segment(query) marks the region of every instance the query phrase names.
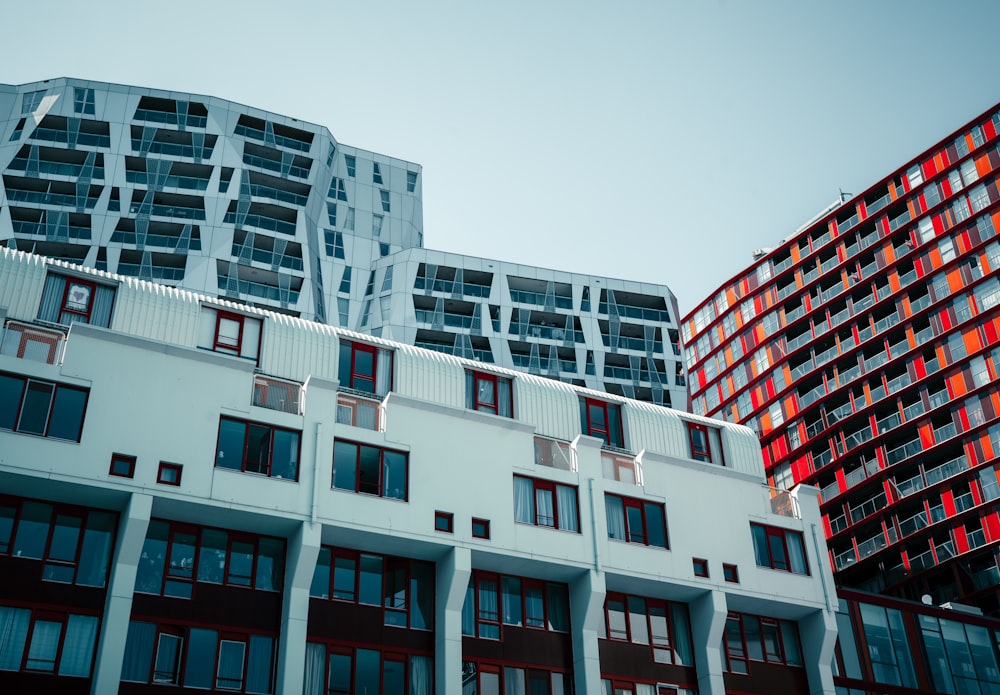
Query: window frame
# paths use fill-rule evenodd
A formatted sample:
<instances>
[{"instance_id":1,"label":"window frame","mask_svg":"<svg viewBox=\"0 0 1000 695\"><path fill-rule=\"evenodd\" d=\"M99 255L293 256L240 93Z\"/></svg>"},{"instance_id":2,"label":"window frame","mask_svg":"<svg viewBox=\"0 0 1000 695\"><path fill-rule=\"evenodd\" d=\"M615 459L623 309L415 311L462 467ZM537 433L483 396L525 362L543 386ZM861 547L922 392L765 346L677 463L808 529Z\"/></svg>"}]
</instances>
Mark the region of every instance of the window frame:
<instances>
[{"instance_id":1,"label":"window frame","mask_svg":"<svg viewBox=\"0 0 1000 695\"><path fill-rule=\"evenodd\" d=\"M212 351L236 356L240 356L242 352L244 332L245 327L244 323L246 316L228 311L217 309L216 314L215 327L213 339ZM224 342L221 338L221 328L223 320L231 321L238 324L238 330L235 344Z\"/></svg>"},{"instance_id":2,"label":"window frame","mask_svg":"<svg viewBox=\"0 0 1000 695\"><path fill-rule=\"evenodd\" d=\"M434 512L434 530L437 532L446 533L450 534L454 532L454 514L450 512L440 511L439 510Z\"/></svg>"},{"instance_id":3,"label":"window frame","mask_svg":"<svg viewBox=\"0 0 1000 695\"><path fill-rule=\"evenodd\" d=\"M405 451L342 438L335 438L333 450L333 468L331 482L331 489L340 490L386 499L408 502L410 473L409 468L409 452ZM337 443L355 447L355 455L353 477L354 489L337 486ZM402 496L387 494L386 486L388 482L385 473L385 457L386 453L401 455L405 473L405 485L402 491ZM378 451L378 492L376 493L361 489L362 477L362 448L372 449Z\"/></svg>"},{"instance_id":4,"label":"window frame","mask_svg":"<svg viewBox=\"0 0 1000 695\"><path fill-rule=\"evenodd\" d=\"M580 523L579 486L517 474L514 474L514 478L530 481L532 485L532 503L531 507L532 521L519 520L517 517L516 504L514 517L515 523L528 525L581 534ZM563 528L559 525L561 520L560 507L558 499L558 488L565 488L572 489L574 496L576 528ZM552 499L552 523L544 523L539 521L538 506L537 502L539 491L550 492Z\"/></svg>"},{"instance_id":5,"label":"window frame","mask_svg":"<svg viewBox=\"0 0 1000 695\"><path fill-rule=\"evenodd\" d=\"M808 553L805 545L803 533L800 531L762 524L750 523L751 533L756 563L758 567L786 572L803 576L810 576ZM798 571L793 568L794 563L792 555L789 551L789 538L795 538L800 552L804 571ZM776 543L780 543L780 548L784 558L783 562L778 561L773 552ZM760 539L759 533L764 534L763 538L765 542L762 548L759 543ZM764 553L766 553L767 564L762 563Z\"/></svg>"},{"instance_id":6,"label":"window frame","mask_svg":"<svg viewBox=\"0 0 1000 695\"><path fill-rule=\"evenodd\" d=\"M476 370L466 370L467 378L467 388L471 390L466 397L467 407L478 412L485 412L512 419L514 415L514 393L513 378ZM493 392L493 403L480 401L480 382L491 383ZM505 384L509 392L509 412L501 412L500 393L501 382Z\"/></svg>"},{"instance_id":7,"label":"window frame","mask_svg":"<svg viewBox=\"0 0 1000 695\"><path fill-rule=\"evenodd\" d=\"M473 538L485 540L490 540L491 535L490 520L481 518L473 517L471 521L471 534Z\"/></svg>"},{"instance_id":8,"label":"window frame","mask_svg":"<svg viewBox=\"0 0 1000 695\"><path fill-rule=\"evenodd\" d=\"M605 492L605 499L615 499L621 502L623 521L624 538L616 538L611 535L611 523L606 519L609 540L644 546L652 548L670 549L669 535L667 525L665 504L659 502L626 496L614 493ZM663 533L664 545L655 544L650 542L650 522L647 512L648 505L659 509L663 522ZM642 525L641 534L634 541L629 509L637 510L641 516ZM607 503L604 510L607 516Z\"/></svg>"},{"instance_id":9,"label":"window frame","mask_svg":"<svg viewBox=\"0 0 1000 695\"><path fill-rule=\"evenodd\" d=\"M668 600L611 591L607 591L604 604L604 633L598 637L607 640L645 646L651 650L650 657L654 663L679 665L677 630L679 626L673 612L673 607L680 604ZM642 600L644 607L644 623L645 641L634 639L633 631L632 608L633 603L630 599ZM624 623L624 630L617 630L612 635L611 601L621 604L621 616ZM653 616L655 611L662 613L666 628L665 642L654 628ZM688 614L686 627L690 632L690 618ZM689 642L691 634L685 641Z\"/></svg>"},{"instance_id":10,"label":"window frame","mask_svg":"<svg viewBox=\"0 0 1000 695\"><path fill-rule=\"evenodd\" d=\"M0 371L0 378L5 378L21 382L20 393L13 411L13 425L10 429L0 426L0 431L8 431L35 436L55 439L62 441L80 443L89 399L90 389L83 387L40 379L31 376L8 372ZM78 431L75 440L52 435L53 415L54 407L61 391L73 391L84 394L80 411L79 424L73 427ZM22 425L26 426L30 423L22 423L25 413L25 404L28 398L29 388L32 383L44 385L50 387L43 426L40 433L29 429L22 429ZM74 417L73 423L77 422Z\"/></svg>"},{"instance_id":11,"label":"window frame","mask_svg":"<svg viewBox=\"0 0 1000 695\"><path fill-rule=\"evenodd\" d=\"M302 438L302 431L279 426L268 423L221 415L217 432L217 442L214 468L218 469L229 470L256 475L278 480L290 480L297 483L300 471ZM240 461L240 468L219 464L224 422L236 423L244 427ZM294 457L295 469L294 476L290 478L274 475L274 467L276 436L276 432L282 432L296 436L296 443ZM261 462L248 462L248 454L250 450L251 426L269 430L267 456L266 461L263 465L264 470L260 470ZM248 467L248 463L255 463L257 469Z\"/></svg>"},{"instance_id":12,"label":"window frame","mask_svg":"<svg viewBox=\"0 0 1000 695\"><path fill-rule=\"evenodd\" d=\"M345 368L343 355L338 355L338 379L341 389L349 389L357 393L381 398L393 389L393 368L394 354L392 350L378 345L353 340L341 339L339 343L339 351L350 350L349 364ZM371 355L371 377L357 371L357 357L359 352ZM386 353L381 356L390 360L389 368L387 373L388 383L379 383L379 364L380 352ZM371 389L362 388L363 384L359 385L359 381L371 381Z\"/></svg>"},{"instance_id":13,"label":"window frame","mask_svg":"<svg viewBox=\"0 0 1000 695\"><path fill-rule=\"evenodd\" d=\"M580 400L581 408L581 424L584 435L602 439L605 447L610 447L618 449L626 449L625 438L621 408L621 403L581 396ZM604 422L603 429L593 423L591 415L591 408L598 408L603 412ZM612 425L617 424L617 433ZM613 436L617 434L617 439Z\"/></svg>"},{"instance_id":14,"label":"window frame","mask_svg":"<svg viewBox=\"0 0 1000 695\"><path fill-rule=\"evenodd\" d=\"M93 306L97 289L97 283L72 276L64 276L66 280L65 286L63 290L63 296L60 302L60 319L63 313L68 313L72 315L83 317L86 323L90 323L93 310ZM86 287L89 293L87 300L86 306L82 309L70 306L69 300L70 291L74 285Z\"/></svg>"},{"instance_id":15,"label":"window frame","mask_svg":"<svg viewBox=\"0 0 1000 695\"><path fill-rule=\"evenodd\" d=\"M735 583L739 584L739 573L737 564L727 563L723 563L723 577L725 582Z\"/></svg>"},{"instance_id":16,"label":"window frame","mask_svg":"<svg viewBox=\"0 0 1000 695\"><path fill-rule=\"evenodd\" d=\"M707 559L694 557L696 558L692 558L693 572L695 577L702 578L710 578L709 564Z\"/></svg>"},{"instance_id":17,"label":"window frame","mask_svg":"<svg viewBox=\"0 0 1000 695\"><path fill-rule=\"evenodd\" d=\"M134 478L137 457L135 456L117 453L112 453L109 470L109 475L113 477L119 477L131 479ZM122 464L128 467L125 472L121 472L116 469L117 464Z\"/></svg>"},{"instance_id":18,"label":"window frame","mask_svg":"<svg viewBox=\"0 0 1000 695\"><path fill-rule=\"evenodd\" d=\"M181 484L183 465L179 464L161 461L159 463L156 482L160 484L179 487ZM175 474L176 478L172 479L168 476Z\"/></svg>"}]
</instances>

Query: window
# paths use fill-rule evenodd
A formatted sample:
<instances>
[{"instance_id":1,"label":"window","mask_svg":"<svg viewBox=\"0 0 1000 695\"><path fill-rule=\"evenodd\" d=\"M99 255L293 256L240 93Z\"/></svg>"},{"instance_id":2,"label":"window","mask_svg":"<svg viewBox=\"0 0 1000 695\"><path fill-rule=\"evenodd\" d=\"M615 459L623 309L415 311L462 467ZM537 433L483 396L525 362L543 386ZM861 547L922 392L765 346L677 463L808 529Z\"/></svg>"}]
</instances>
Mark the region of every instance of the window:
<instances>
[{"instance_id":1,"label":"window","mask_svg":"<svg viewBox=\"0 0 1000 695\"><path fill-rule=\"evenodd\" d=\"M112 453L109 475L120 477L130 478L134 478L135 466L137 461L136 457L122 454Z\"/></svg>"},{"instance_id":2,"label":"window","mask_svg":"<svg viewBox=\"0 0 1000 695\"><path fill-rule=\"evenodd\" d=\"M749 673L749 661L755 661L792 666L802 666L803 662L796 626L794 622L766 617L730 612L728 616L724 632L723 649L726 656L726 672L745 674Z\"/></svg>"},{"instance_id":3,"label":"window","mask_svg":"<svg viewBox=\"0 0 1000 695\"><path fill-rule=\"evenodd\" d=\"M376 161L373 165L373 184L383 185L383 180L379 164Z\"/></svg>"},{"instance_id":4,"label":"window","mask_svg":"<svg viewBox=\"0 0 1000 695\"><path fill-rule=\"evenodd\" d=\"M348 200L344 183L342 179L335 177L333 177L328 192L328 199L337 200L347 202Z\"/></svg>"},{"instance_id":5,"label":"window","mask_svg":"<svg viewBox=\"0 0 1000 695\"><path fill-rule=\"evenodd\" d=\"M434 527L436 531L448 533L453 533L454 516L453 513L440 511L435 511L434 522Z\"/></svg>"},{"instance_id":6,"label":"window","mask_svg":"<svg viewBox=\"0 0 1000 695\"><path fill-rule=\"evenodd\" d=\"M693 558L693 572L696 577L709 578L709 568L707 560L699 558Z\"/></svg>"},{"instance_id":7,"label":"window","mask_svg":"<svg viewBox=\"0 0 1000 695\"><path fill-rule=\"evenodd\" d=\"M323 546L320 551L310 590L310 597L382 607L384 611L383 624L413 629L428 630L433 629L434 596L435 588L434 580L435 572L434 564L405 558L365 553L354 550Z\"/></svg>"},{"instance_id":8,"label":"window","mask_svg":"<svg viewBox=\"0 0 1000 695\"><path fill-rule=\"evenodd\" d=\"M352 155L345 155L345 163L348 176L353 178L356 174L356 157Z\"/></svg>"},{"instance_id":9,"label":"window","mask_svg":"<svg viewBox=\"0 0 1000 695\"><path fill-rule=\"evenodd\" d=\"M5 606L0 605L0 670L50 673L54 675L88 678L91 672L98 629L99 619L95 616L62 613Z\"/></svg>"},{"instance_id":10,"label":"window","mask_svg":"<svg viewBox=\"0 0 1000 695\"><path fill-rule=\"evenodd\" d=\"M230 312L203 305L200 321L198 347L212 351L257 361L259 354L262 322L260 318Z\"/></svg>"},{"instance_id":11,"label":"window","mask_svg":"<svg viewBox=\"0 0 1000 695\"><path fill-rule=\"evenodd\" d=\"M549 481L514 475L514 509L516 522L556 528L579 533L579 521L577 487L559 484Z\"/></svg>"},{"instance_id":12,"label":"window","mask_svg":"<svg viewBox=\"0 0 1000 695\"><path fill-rule=\"evenodd\" d=\"M121 681L173 685L181 685L187 688L215 689L258 694L268 694L274 692L275 660L275 637L262 634L250 634L176 625L159 625L134 619L129 625L121 677Z\"/></svg>"},{"instance_id":13,"label":"window","mask_svg":"<svg viewBox=\"0 0 1000 695\"><path fill-rule=\"evenodd\" d=\"M391 390L393 358L392 351L363 343L341 340L339 359L339 381L341 387L364 393L383 397Z\"/></svg>"},{"instance_id":14,"label":"window","mask_svg":"<svg viewBox=\"0 0 1000 695\"><path fill-rule=\"evenodd\" d=\"M196 582L251 588L267 591L280 591L282 587L285 545L281 539L157 520L152 520L149 525L136 576L136 592L191 599Z\"/></svg>"},{"instance_id":15,"label":"window","mask_svg":"<svg viewBox=\"0 0 1000 695\"><path fill-rule=\"evenodd\" d=\"M349 695L356 693L363 695L433 695L433 655L398 653L376 649L312 642L306 642L303 695Z\"/></svg>"},{"instance_id":16,"label":"window","mask_svg":"<svg viewBox=\"0 0 1000 695\"><path fill-rule=\"evenodd\" d=\"M776 527L750 524L754 546L756 562L758 566L801 574L809 574L806 559L802 533Z\"/></svg>"},{"instance_id":17,"label":"window","mask_svg":"<svg viewBox=\"0 0 1000 695\"><path fill-rule=\"evenodd\" d=\"M95 93L93 88L74 88L74 113L79 113L87 115L95 115Z\"/></svg>"},{"instance_id":18,"label":"window","mask_svg":"<svg viewBox=\"0 0 1000 695\"><path fill-rule=\"evenodd\" d=\"M608 592L605 604L606 639L649 645L654 661L658 663L693 666L693 654L687 605L637 596Z\"/></svg>"},{"instance_id":19,"label":"window","mask_svg":"<svg viewBox=\"0 0 1000 695\"><path fill-rule=\"evenodd\" d=\"M695 460L725 466L722 446L721 431L715 427L688 422L687 421L691 458Z\"/></svg>"},{"instance_id":20,"label":"window","mask_svg":"<svg viewBox=\"0 0 1000 695\"><path fill-rule=\"evenodd\" d=\"M417 181L418 176L417 172L407 172L407 192L411 193L415 192Z\"/></svg>"},{"instance_id":21,"label":"window","mask_svg":"<svg viewBox=\"0 0 1000 695\"><path fill-rule=\"evenodd\" d=\"M10 373L0 372L0 429L75 442L80 442L89 391L85 389L26 377Z\"/></svg>"},{"instance_id":22,"label":"window","mask_svg":"<svg viewBox=\"0 0 1000 695\"><path fill-rule=\"evenodd\" d=\"M472 518L472 537L480 539L490 539L490 521L486 519Z\"/></svg>"},{"instance_id":23,"label":"window","mask_svg":"<svg viewBox=\"0 0 1000 695\"><path fill-rule=\"evenodd\" d=\"M390 208L390 196L389 191L380 189L380 199L382 211L387 213L391 211Z\"/></svg>"},{"instance_id":24,"label":"window","mask_svg":"<svg viewBox=\"0 0 1000 695\"><path fill-rule=\"evenodd\" d=\"M220 422L215 467L257 474L280 479L297 480L300 437L300 432L270 425L221 417Z\"/></svg>"},{"instance_id":25,"label":"window","mask_svg":"<svg viewBox=\"0 0 1000 695\"><path fill-rule=\"evenodd\" d=\"M335 440L334 445L333 480L333 488L400 500L407 500L408 478L408 455L404 452L342 440Z\"/></svg>"},{"instance_id":26,"label":"window","mask_svg":"<svg viewBox=\"0 0 1000 695\"><path fill-rule=\"evenodd\" d=\"M738 569L737 565L724 563L723 566L723 577L726 582L735 583L739 583Z\"/></svg>"},{"instance_id":27,"label":"window","mask_svg":"<svg viewBox=\"0 0 1000 695\"><path fill-rule=\"evenodd\" d=\"M372 215L372 237L376 238L381 235L384 219L383 215Z\"/></svg>"},{"instance_id":28,"label":"window","mask_svg":"<svg viewBox=\"0 0 1000 695\"><path fill-rule=\"evenodd\" d=\"M38 313L39 320L68 325L75 321L109 328L116 288L83 279L49 272L46 278Z\"/></svg>"},{"instance_id":29,"label":"window","mask_svg":"<svg viewBox=\"0 0 1000 695\"><path fill-rule=\"evenodd\" d=\"M463 610L463 634L488 639L501 639L501 625L530 628L559 632L569 632L569 616L568 587L564 584L478 571L474 571L467 592Z\"/></svg>"},{"instance_id":30,"label":"window","mask_svg":"<svg viewBox=\"0 0 1000 695\"><path fill-rule=\"evenodd\" d=\"M179 486L181 482L182 466L179 464L170 463L161 461L159 465L157 477L157 483L175 486Z\"/></svg>"},{"instance_id":31,"label":"window","mask_svg":"<svg viewBox=\"0 0 1000 695\"><path fill-rule=\"evenodd\" d=\"M22 104L21 115L33 114L40 105L45 94L45 90L26 92L22 98Z\"/></svg>"},{"instance_id":32,"label":"window","mask_svg":"<svg viewBox=\"0 0 1000 695\"><path fill-rule=\"evenodd\" d=\"M621 411L618 404L587 398L580 398L581 424L583 434L603 439L606 445L617 448L625 448L622 428Z\"/></svg>"},{"instance_id":33,"label":"window","mask_svg":"<svg viewBox=\"0 0 1000 695\"><path fill-rule=\"evenodd\" d=\"M513 417L512 394L512 379L487 373L472 371L466 371L466 408L483 412L487 412L509 418Z\"/></svg>"},{"instance_id":34,"label":"window","mask_svg":"<svg viewBox=\"0 0 1000 695\"><path fill-rule=\"evenodd\" d=\"M657 547L668 548L665 520L665 508L663 504L609 494L605 494L608 535L611 539Z\"/></svg>"}]
</instances>

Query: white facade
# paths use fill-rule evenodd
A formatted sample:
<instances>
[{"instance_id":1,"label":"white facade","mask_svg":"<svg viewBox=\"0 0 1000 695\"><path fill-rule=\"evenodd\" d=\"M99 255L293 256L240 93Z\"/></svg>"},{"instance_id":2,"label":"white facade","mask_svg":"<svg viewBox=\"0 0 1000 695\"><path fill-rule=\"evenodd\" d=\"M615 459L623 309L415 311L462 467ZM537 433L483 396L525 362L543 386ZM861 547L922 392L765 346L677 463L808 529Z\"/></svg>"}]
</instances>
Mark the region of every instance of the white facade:
<instances>
[{"instance_id":1,"label":"white facade","mask_svg":"<svg viewBox=\"0 0 1000 695\"><path fill-rule=\"evenodd\" d=\"M212 97L62 78L17 86L0 84L0 245L265 308L492 363L682 409L687 403L675 298L665 286L588 276L423 250L422 173L419 165L341 144L323 127Z\"/></svg>"},{"instance_id":2,"label":"white facade","mask_svg":"<svg viewBox=\"0 0 1000 695\"><path fill-rule=\"evenodd\" d=\"M278 537L286 543L274 680L276 693L303 693L304 664L315 626L310 623L310 587L323 544L434 562L433 681L436 694L463 693L462 611L470 578L482 570L568 585L573 684L578 695L602 693L605 594L615 592L683 603L690 618L694 678L686 691L722 695L726 658L720 646L730 610L795 622L810 693L831 693L836 600L821 529L816 489L801 486L779 498L765 483L759 443L749 429L615 396L182 291L0 249L0 317L6 322L0 350L0 377L87 390L79 442L29 434L23 411L0 434L0 491L5 495L113 510L120 515L94 656L90 693L117 692L131 620L144 597L137 581L151 519ZM256 423L299 434L292 478L222 468L222 420ZM364 494L334 487L334 440L406 453L406 478L401 493ZM68 326L39 322L48 275L115 291L107 328L76 322ZM339 357L350 343L392 351L392 387L386 396L373 399L340 383ZM607 494L665 510L667 549L642 542L611 539ZM538 506L535 523L524 523L515 496L519 477L558 487L558 504L575 493L578 510L562 516L567 530L549 527ZM809 574L760 566L751 533L752 524L801 539ZM469 369L513 384L513 417L470 410L466 388ZM581 398L620 407L623 440L613 452L581 429ZM217 330L205 330L207 319L242 316L244 357L224 353ZM712 464L692 459L691 426L713 432ZM108 464L114 453L135 457L133 478L110 475ZM566 456L562 467L544 466L539 446ZM292 399L270 399L261 385L285 388ZM473 520L488 521L488 538L473 536ZM0 415L22 407L0 394ZM724 581L724 564L738 568L738 581ZM357 414L370 404L378 417L368 421ZM179 616L191 603L179 598L160 598L177 603ZM443 517L453 520L450 532L435 527ZM13 599L0 588L0 606ZM709 576L695 576L701 560Z\"/></svg>"}]
</instances>

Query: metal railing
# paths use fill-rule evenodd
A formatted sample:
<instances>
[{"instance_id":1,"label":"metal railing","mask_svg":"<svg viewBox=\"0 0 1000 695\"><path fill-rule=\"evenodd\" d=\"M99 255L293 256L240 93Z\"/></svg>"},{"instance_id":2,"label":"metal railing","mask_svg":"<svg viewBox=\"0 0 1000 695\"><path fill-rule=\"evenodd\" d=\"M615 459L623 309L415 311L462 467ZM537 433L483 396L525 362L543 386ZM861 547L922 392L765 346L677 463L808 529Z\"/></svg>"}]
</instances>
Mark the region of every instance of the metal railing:
<instances>
[{"instance_id":1,"label":"metal railing","mask_svg":"<svg viewBox=\"0 0 1000 695\"><path fill-rule=\"evenodd\" d=\"M302 390L301 385L295 382L257 375L254 379L254 384L252 404L256 406L293 414L301 414L303 405L302 400Z\"/></svg>"},{"instance_id":2,"label":"metal railing","mask_svg":"<svg viewBox=\"0 0 1000 695\"><path fill-rule=\"evenodd\" d=\"M65 334L59 331L40 328L32 325L13 321L9 321L3 328L3 332L0 338L0 354L50 364L61 364L63 351L65 347Z\"/></svg>"}]
</instances>

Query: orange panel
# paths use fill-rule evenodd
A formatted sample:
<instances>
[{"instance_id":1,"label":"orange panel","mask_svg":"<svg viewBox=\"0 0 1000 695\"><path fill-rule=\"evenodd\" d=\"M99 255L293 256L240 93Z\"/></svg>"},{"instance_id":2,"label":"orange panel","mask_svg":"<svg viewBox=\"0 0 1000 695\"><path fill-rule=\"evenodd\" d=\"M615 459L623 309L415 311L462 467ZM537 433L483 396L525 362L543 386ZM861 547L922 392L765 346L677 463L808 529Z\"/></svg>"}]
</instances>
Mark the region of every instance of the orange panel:
<instances>
[{"instance_id":1,"label":"orange panel","mask_svg":"<svg viewBox=\"0 0 1000 695\"><path fill-rule=\"evenodd\" d=\"M891 264L895 259L894 250L890 241L882 248L882 250L885 260L885 265Z\"/></svg>"},{"instance_id":2,"label":"orange panel","mask_svg":"<svg viewBox=\"0 0 1000 695\"><path fill-rule=\"evenodd\" d=\"M942 260L939 249L935 247L929 250L927 257L929 260L933 269L939 268L942 264Z\"/></svg>"},{"instance_id":3,"label":"orange panel","mask_svg":"<svg viewBox=\"0 0 1000 695\"><path fill-rule=\"evenodd\" d=\"M949 394L952 399L957 398L965 394L967 390L963 375L960 372L946 379L949 390Z\"/></svg>"},{"instance_id":4,"label":"orange panel","mask_svg":"<svg viewBox=\"0 0 1000 695\"><path fill-rule=\"evenodd\" d=\"M965 287L961 276L961 272L959 268L955 268L955 269L947 273L947 277L949 288L952 292L959 292Z\"/></svg>"},{"instance_id":5,"label":"orange panel","mask_svg":"<svg viewBox=\"0 0 1000 695\"><path fill-rule=\"evenodd\" d=\"M929 423L918 428L918 431L921 443L924 448L928 448L934 445L935 441L933 431L933 425Z\"/></svg>"},{"instance_id":6,"label":"orange panel","mask_svg":"<svg viewBox=\"0 0 1000 695\"><path fill-rule=\"evenodd\" d=\"M987 155L983 155L975 160L976 169L980 178L985 177L990 171L990 167Z\"/></svg>"},{"instance_id":7,"label":"orange panel","mask_svg":"<svg viewBox=\"0 0 1000 695\"><path fill-rule=\"evenodd\" d=\"M1000 228L1000 211L999 211L992 214L991 218L995 229Z\"/></svg>"},{"instance_id":8,"label":"orange panel","mask_svg":"<svg viewBox=\"0 0 1000 695\"><path fill-rule=\"evenodd\" d=\"M897 270L892 270L888 278L891 291L895 293L899 291L901 287Z\"/></svg>"},{"instance_id":9,"label":"orange panel","mask_svg":"<svg viewBox=\"0 0 1000 695\"><path fill-rule=\"evenodd\" d=\"M967 352L970 354L979 350L982 346L978 330L979 329L973 328L966 331L963 335L963 337Z\"/></svg>"}]
</instances>

